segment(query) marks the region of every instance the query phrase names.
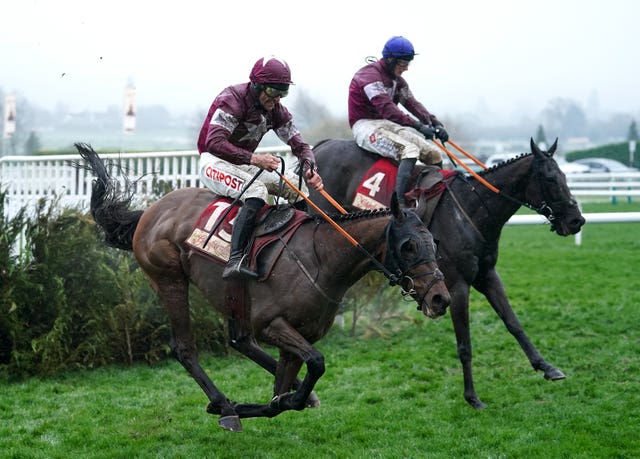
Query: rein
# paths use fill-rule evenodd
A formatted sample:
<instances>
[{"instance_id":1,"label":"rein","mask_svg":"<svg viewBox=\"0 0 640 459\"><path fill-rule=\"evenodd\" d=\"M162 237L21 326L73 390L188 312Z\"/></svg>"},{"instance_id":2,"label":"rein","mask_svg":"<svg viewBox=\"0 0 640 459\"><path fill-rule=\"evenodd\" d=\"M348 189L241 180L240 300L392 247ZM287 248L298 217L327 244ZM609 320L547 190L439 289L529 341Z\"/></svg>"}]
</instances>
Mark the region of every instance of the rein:
<instances>
[{"instance_id":1,"label":"rein","mask_svg":"<svg viewBox=\"0 0 640 459\"><path fill-rule=\"evenodd\" d=\"M369 252L363 249L365 255L385 276L390 281L390 285L397 285L401 288L401 296L414 295L417 293L414 287L415 283L414 279L425 276L433 276L419 302L418 310L420 310L424 299L437 282L444 280L444 274L437 268L433 271L426 271L416 274L407 274L414 266L410 267L403 271L399 267L395 274L393 274ZM330 304L339 305L340 301L329 297L319 285L314 277L306 267L296 253L292 250L284 239L279 236L278 238L284 247L289 253L300 269L316 291ZM369 214L378 213L380 211L369 212ZM406 280L408 287L403 287ZM387 227L391 226L391 221L388 222ZM317 222L320 219L316 218ZM385 230L384 234L388 233ZM358 213L360 215L365 213ZM387 246L389 245L387 240Z\"/></svg>"},{"instance_id":2,"label":"rein","mask_svg":"<svg viewBox=\"0 0 640 459\"><path fill-rule=\"evenodd\" d=\"M282 174L277 171L275 171L280 177L289 187L306 201L315 211L319 213L322 218L329 223L342 235L363 254L368 257L378 270L382 272L389 281L391 285L396 285L398 282L398 275L391 272L372 255L357 241L342 228L330 217L314 203Z\"/></svg>"},{"instance_id":3,"label":"rein","mask_svg":"<svg viewBox=\"0 0 640 459\"><path fill-rule=\"evenodd\" d=\"M551 224L553 228L556 219L551 206L544 199L538 207L528 202L516 198L503 192L491 184L477 173L471 169L465 164L448 149L444 145L443 143L432 141L440 148L453 160L465 169L477 180L488 189L520 206L525 207L545 217ZM485 168L487 167L452 142L449 142L460 151L479 165ZM545 187L541 184L540 174L535 170L532 175L539 178L540 188L543 196L545 193ZM459 203L454 199L458 207L462 210ZM467 214L463 211L465 215Z\"/></svg>"}]
</instances>

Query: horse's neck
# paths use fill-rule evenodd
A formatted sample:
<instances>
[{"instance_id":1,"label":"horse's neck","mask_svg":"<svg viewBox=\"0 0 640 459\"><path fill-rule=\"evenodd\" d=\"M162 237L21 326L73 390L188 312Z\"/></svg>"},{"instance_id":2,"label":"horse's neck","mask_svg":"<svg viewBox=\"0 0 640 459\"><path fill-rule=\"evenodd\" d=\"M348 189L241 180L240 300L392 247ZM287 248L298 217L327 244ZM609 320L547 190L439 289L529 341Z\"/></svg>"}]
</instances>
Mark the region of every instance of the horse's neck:
<instances>
[{"instance_id":1,"label":"horse's neck","mask_svg":"<svg viewBox=\"0 0 640 459\"><path fill-rule=\"evenodd\" d=\"M462 185L456 197L458 201L465 200L460 205L464 207L466 212L470 215L475 224L480 225L498 226L497 231L512 217L525 199L525 195L530 176L532 156L528 155L490 171L482 176L487 182L497 189L499 193L493 191L477 180L472 180L467 184Z\"/></svg>"},{"instance_id":2,"label":"horse's neck","mask_svg":"<svg viewBox=\"0 0 640 459\"><path fill-rule=\"evenodd\" d=\"M333 277L348 280L350 286L367 273L375 268L374 264L368 254L381 261L381 256L385 247L385 228L391 217L387 216L378 216L376 217L366 217L350 222L345 222L340 224L346 234L342 234L336 229L331 226L327 225L322 233L317 235L316 246L323 247L326 251L323 257L322 267L328 277ZM349 241L349 237L356 241L360 247L356 246Z\"/></svg>"}]
</instances>

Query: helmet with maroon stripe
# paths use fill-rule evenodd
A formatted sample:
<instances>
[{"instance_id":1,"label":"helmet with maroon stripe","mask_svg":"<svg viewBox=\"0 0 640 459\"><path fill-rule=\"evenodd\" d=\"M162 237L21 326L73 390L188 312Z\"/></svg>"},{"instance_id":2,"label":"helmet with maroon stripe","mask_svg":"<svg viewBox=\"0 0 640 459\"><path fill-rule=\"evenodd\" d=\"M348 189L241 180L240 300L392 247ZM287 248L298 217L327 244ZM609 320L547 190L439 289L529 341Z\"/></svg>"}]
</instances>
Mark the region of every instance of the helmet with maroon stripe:
<instances>
[{"instance_id":1,"label":"helmet with maroon stripe","mask_svg":"<svg viewBox=\"0 0 640 459\"><path fill-rule=\"evenodd\" d=\"M259 59L254 65L250 74L250 82L264 85L268 84L287 85L294 84L291 80L291 72L289 66L285 61L274 56L267 56Z\"/></svg>"}]
</instances>

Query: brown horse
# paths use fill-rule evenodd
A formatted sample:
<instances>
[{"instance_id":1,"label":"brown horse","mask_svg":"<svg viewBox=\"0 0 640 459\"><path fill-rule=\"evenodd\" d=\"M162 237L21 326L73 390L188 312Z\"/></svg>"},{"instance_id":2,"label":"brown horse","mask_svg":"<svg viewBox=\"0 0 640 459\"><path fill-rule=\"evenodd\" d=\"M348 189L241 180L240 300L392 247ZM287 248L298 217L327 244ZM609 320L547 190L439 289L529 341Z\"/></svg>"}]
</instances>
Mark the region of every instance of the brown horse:
<instances>
[{"instance_id":1,"label":"brown horse","mask_svg":"<svg viewBox=\"0 0 640 459\"><path fill-rule=\"evenodd\" d=\"M349 287L371 270L381 270L415 299L425 315L434 318L445 314L450 298L435 260L435 246L432 236L414 212L401 210L394 199L389 210L348 214L336 221L345 232L357 241L357 246L351 245L344 236L321 219L308 216L289 240L282 239L262 250L261 259L272 263L271 274L263 281L247 281L245 287L246 320L252 335L231 336L231 346L275 375L274 400L265 404L243 404L232 402L216 387L200 365L195 351L188 306L188 285L193 283L219 312L229 318L232 314L225 300L225 281L221 280L222 265L191 249L185 243L202 211L217 197L205 188L186 188L171 192L143 211L130 210L129 195L119 189L100 158L87 144L75 144L96 178L92 189L91 212L110 246L133 251L141 268L156 291L169 316L172 333L171 349L177 359L201 387L209 399L208 412L220 415L219 425L226 430L241 431L241 417L273 417L286 410L299 410L319 403L313 392L314 386L325 370L323 355L311 345L324 336L332 325L341 299ZM279 361L273 358L258 345L256 339L279 348ZM302 382L296 377L304 363L307 371Z\"/></svg>"},{"instance_id":2,"label":"brown horse","mask_svg":"<svg viewBox=\"0 0 640 459\"><path fill-rule=\"evenodd\" d=\"M529 339L511 306L496 267L501 229L521 205L535 210L551 222L551 230L562 236L578 233L585 221L569 190L564 175L553 158L557 145L557 139L547 152L540 150L531 139L531 152L481 172L480 176L499 190L498 194L486 187L473 177L459 175L444 181L444 190L432 214L428 210L427 197L430 193L424 183L431 180L431 174L423 175L414 184L418 195L416 212L428 225L438 243L438 262L444 274L452 299L450 307L464 379L464 397L475 409L485 406L475 392L471 367L472 353L469 320L469 295L471 286L483 294L523 349L534 369L543 371L545 379L556 380L565 378L564 374L545 360ZM357 147L354 141L333 139L321 142L314 149L318 168L323 177L325 189L334 199L346 207L352 204L357 190L363 178L379 157ZM379 174L368 185L372 192L394 188L386 181L396 177L391 174ZM313 190L309 196L323 210L331 209L330 204Z\"/></svg>"}]
</instances>

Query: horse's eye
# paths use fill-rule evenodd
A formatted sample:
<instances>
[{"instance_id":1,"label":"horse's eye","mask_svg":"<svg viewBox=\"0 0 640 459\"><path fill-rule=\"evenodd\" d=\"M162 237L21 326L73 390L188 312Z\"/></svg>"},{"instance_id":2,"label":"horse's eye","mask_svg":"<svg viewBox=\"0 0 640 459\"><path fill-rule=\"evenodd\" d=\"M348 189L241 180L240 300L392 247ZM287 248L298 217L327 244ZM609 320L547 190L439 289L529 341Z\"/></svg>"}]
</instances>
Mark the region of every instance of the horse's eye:
<instances>
[{"instance_id":1,"label":"horse's eye","mask_svg":"<svg viewBox=\"0 0 640 459\"><path fill-rule=\"evenodd\" d=\"M414 260L418 256L419 250L418 244L414 240L410 239L401 245L400 251L401 257L405 260Z\"/></svg>"}]
</instances>

